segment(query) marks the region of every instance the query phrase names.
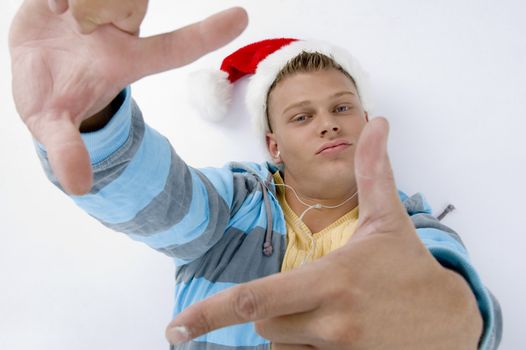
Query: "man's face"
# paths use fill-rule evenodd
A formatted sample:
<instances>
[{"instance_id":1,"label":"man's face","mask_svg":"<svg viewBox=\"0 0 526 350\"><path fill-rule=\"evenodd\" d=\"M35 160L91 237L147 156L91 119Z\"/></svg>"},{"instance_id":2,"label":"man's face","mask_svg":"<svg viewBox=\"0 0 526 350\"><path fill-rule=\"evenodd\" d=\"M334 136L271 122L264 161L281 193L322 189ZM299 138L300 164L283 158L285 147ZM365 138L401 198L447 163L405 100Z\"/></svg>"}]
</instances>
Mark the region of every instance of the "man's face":
<instances>
[{"instance_id":1,"label":"man's face","mask_svg":"<svg viewBox=\"0 0 526 350\"><path fill-rule=\"evenodd\" d=\"M270 123L273 133L268 133L266 138L268 150L276 163L285 163L286 182L303 183L307 185L329 183L335 180L335 184L344 181L354 184L354 154L359 136L367 121L367 114L363 109L356 89L352 81L336 68L309 73L300 73L287 77L278 83L269 96L268 108ZM279 158L275 156L279 149Z\"/></svg>"}]
</instances>

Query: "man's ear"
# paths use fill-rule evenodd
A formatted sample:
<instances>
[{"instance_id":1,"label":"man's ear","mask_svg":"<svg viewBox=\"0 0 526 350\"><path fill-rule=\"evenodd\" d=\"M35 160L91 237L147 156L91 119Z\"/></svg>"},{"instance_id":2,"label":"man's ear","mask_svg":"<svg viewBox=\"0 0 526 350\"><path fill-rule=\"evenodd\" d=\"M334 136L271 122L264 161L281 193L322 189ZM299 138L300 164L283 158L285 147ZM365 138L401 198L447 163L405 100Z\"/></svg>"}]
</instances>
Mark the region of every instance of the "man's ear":
<instances>
[{"instance_id":1,"label":"man's ear","mask_svg":"<svg viewBox=\"0 0 526 350\"><path fill-rule=\"evenodd\" d=\"M278 164L282 162L277 142L274 134L269 132L267 132L266 137L266 142L267 150L269 153L272 159L275 164Z\"/></svg>"}]
</instances>

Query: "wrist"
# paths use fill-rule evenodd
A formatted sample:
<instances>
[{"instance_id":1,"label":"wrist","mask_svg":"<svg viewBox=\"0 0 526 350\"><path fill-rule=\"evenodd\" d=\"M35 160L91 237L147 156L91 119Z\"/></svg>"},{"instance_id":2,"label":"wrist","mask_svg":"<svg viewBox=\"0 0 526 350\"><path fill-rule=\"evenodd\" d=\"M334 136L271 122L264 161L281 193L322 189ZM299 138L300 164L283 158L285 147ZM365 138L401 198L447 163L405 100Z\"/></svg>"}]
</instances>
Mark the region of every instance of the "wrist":
<instances>
[{"instance_id":1,"label":"wrist","mask_svg":"<svg viewBox=\"0 0 526 350\"><path fill-rule=\"evenodd\" d=\"M122 147L130 137L130 133L133 132L132 117L133 105L131 95L131 91L128 86L121 93L123 100L120 106L115 112L104 126L98 130L90 132L86 132L81 134L82 139L89 153L92 164L96 164L109 157Z\"/></svg>"},{"instance_id":2,"label":"wrist","mask_svg":"<svg viewBox=\"0 0 526 350\"><path fill-rule=\"evenodd\" d=\"M97 113L82 122L78 130L82 133L88 133L97 131L105 127L120 108L124 102L125 96L124 92L120 92L107 106Z\"/></svg>"}]
</instances>

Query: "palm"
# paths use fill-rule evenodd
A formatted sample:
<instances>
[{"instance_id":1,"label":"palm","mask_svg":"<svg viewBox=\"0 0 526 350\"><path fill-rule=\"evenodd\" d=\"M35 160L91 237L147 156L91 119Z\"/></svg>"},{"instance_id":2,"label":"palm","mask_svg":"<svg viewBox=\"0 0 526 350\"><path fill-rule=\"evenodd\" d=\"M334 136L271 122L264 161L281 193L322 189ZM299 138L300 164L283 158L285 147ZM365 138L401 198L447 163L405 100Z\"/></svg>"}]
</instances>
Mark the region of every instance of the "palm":
<instances>
[{"instance_id":1,"label":"palm","mask_svg":"<svg viewBox=\"0 0 526 350\"><path fill-rule=\"evenodd\" d=\"M78 129L81 122L105 107L125 86L145 76L184 65L227 43L240 34L247 24L247 15L243 9L235 8L219 13L199 22L172 32L146 38L139 38L122 31L111 25L102 26L90 35L82 35L77 32L75 21L69 12L59 16L49 10L44 0L27 0L20 9L12 24L10 36L10 48L12 60L13 93L18 112L35 138L46 147L49 160L54 173L66 191L75 194L85 194L91 187L91 169L89 157Z\"/></svg>"},{"instance_id":2,"label":"palm","mask_svg":"<svg viewBox=\"0 0 526 350\"><path fill-rule=\"evenodd\" d=\"M13 66L13 92L18 111L34 135L38 138L42 123L59 116L69 119L77 127L82 121L107 105L111 100L129 81L125 78L129 69L126 65L126 51L137 38L122 32L110 25L102 28L92 35L80 35L72 26L67 15L59 17L43 9L39 17L18 16L13 23L11 47Z\"/></svg>"}]
</instances>

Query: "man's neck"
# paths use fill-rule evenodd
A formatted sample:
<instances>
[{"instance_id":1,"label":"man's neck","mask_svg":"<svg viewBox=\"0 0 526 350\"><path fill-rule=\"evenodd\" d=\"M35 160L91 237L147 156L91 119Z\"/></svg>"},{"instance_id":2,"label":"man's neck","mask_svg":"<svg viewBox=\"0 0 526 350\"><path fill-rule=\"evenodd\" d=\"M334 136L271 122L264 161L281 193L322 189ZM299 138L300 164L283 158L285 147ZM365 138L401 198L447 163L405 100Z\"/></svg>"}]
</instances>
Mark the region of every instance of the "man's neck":
<instances>
[{"instance_id":1,"label":"man's neck","mask_svg":"<svg viewBox=\"0 0 526 350\"><path fill-rule=\"evenodd\" d=\"M302 220L312 233L316 233L321 231L346 214L358 206L358 197L356 193L349 189L343 196L336 198L320 198L316 196L309 196L302 193L301 189L297 189L292 186L295 190L296 194L287 186L285 190L285 197L288 205L299 218L305 212ZM314 208L307 210L309 207L302 203L302 201L311 205L320 204L324 206L339 206L335 208ZM301 197L298 200L297 196Z\"/></svg>"}]
</instances>

